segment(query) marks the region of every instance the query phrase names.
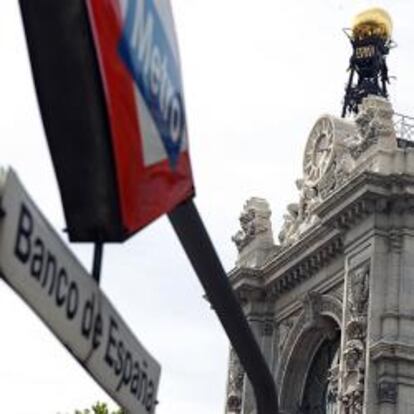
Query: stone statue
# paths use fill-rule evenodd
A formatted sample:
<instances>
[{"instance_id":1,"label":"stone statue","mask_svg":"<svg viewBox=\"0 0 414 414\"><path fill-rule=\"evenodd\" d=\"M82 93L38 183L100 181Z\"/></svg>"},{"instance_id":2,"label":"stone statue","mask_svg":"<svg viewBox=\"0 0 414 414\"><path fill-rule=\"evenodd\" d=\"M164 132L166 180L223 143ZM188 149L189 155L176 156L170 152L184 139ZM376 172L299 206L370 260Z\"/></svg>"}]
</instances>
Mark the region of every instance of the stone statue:
<instances>
[{"instance_id":1,"label":"stone statue","mask_svg":"<svg viewBox=\"0 0 414 414\"><path fill-rule=\"evenodd\" d=\"M264 199L253 197L246 202L239 218L241 229L232 237L232 241L235 243L238 250L240 252L255 239L256 239L258 235L271 231L271 224L270 220L271 212L266 201Z\"/></svg>"},{"instance_id":2,"label":"stone statue","mask_svg":"<svg viewBox=\"0 0 414 414\"><path fill-rule=\"evenodd\" d=\"M353 316L360 316L365 315L367 311L369 290L369 266L365 265L354 272L350 275L350 295L351 305L350 309Z\"/></svg>"},{"instance_id":3,"label":"stone statue","mask_svg":"<svg viewBox=\"0 0 414 414\"><path fill-rule=\"evenodd\" d=\"M302 233L313 225L318 221L318 217L314 213L314 209L320 202L317 189L306 184L303 179L297 179L295 183L297 188L299 191L299 203L292 203L287 206L287 214L284 215L284 222L281 230L278 236L281 244L286 246L294 243Z\"/></svg>"},{"instance_id":4,"label":"stone statue","mask_svg":"<svg viewBox=\"0 0 414 414\"><path fill-rule=\"evenodd\" d=\"M237 231L237 233L232 237L232 241L235 243L237 248L239 252L242 251L245 246L249 244L249 243L254 237L256 233L256 229L254 220L255 218L255 210L251 209L247 209L247 210L243 211L239 219L241 227L241 230Z\"/></svg>"},{"instance_id":5,"label":"stone statue","mask_svg":"<svg viewBox=\"0 0 414 414\"><path fill-rule=\"evenodd\" d=\"M237 231L232 240L236 245L239 255L237 265L248 267L255 267L263 261L274 247L272 228L270 219L271 213L270 209L266 200L257 197L253 197L246 201L244 205L243 210L239 218L241 229Z\"/></svg>"},{"instance_id":6,"label":"stone statue","mask_svg":"<svg viewBox=\"0 0 414 414\"><path fill-rule=\"evenodd\" d=\"M349 147L350 152L354 159L358 159L365 151L373 145L381 142L383 147L394 148L396 145L396 137L393 122L393 110L389 101L384 98L376 96L369 96L362 101L360 110L355 119L355 123L357 127L357 134Z\"/></svg>"}]
</instances>

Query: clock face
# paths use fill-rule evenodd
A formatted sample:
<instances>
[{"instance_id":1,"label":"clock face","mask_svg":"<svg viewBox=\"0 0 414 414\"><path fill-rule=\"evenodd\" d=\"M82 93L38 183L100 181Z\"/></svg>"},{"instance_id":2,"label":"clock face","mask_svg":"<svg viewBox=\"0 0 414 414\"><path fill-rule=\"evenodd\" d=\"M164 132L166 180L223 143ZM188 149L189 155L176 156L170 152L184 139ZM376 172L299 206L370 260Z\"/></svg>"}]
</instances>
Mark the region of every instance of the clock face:
<instances>
[{"instance_id":1,"label":"clock face","mask_svg":"<svg viewBox=\"0 0 414 414\"><path fill-rule=\"evenodd\" d=\"M334 130L332 121L326 116L319 119L314 126L308 139L305 149L303 169L304 167L304 178L307 185L314 186L318 183L332 163L334 156L334 151L333 147L334 139Z\"/></svg>"}]
</instances>

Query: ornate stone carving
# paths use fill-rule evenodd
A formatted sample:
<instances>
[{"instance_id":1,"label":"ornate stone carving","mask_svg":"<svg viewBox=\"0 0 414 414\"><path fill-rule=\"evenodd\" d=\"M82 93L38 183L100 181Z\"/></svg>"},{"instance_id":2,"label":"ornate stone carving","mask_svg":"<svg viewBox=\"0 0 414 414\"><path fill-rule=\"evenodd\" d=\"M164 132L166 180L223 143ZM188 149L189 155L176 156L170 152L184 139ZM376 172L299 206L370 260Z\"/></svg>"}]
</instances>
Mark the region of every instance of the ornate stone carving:
<instances>
[{"instance_id":1,"label":"ornate stone carving","mask_svg":"<svg viewBox=\"0 0 414 414\"><path fill-rule=\"evenodd\" d=\"M342 403L345 409L345 414L362 414L363 412L363 390L360 390L356 388L351 392L347 393L342 399Z\"/></svg>"},{"instance_id":2,"label":"ornate stone carving","mask_svg":"<svg viewBox=\"0 0 414 414\"><path fill-rule=\"evenodd\" d=\"M345 181L355 164L347 149L346 140L356 134L356 128L355 123L331 116L325 115L317 121L309 136L304 158L304 178L296 179L296 185L299 191L299 203L288 205L288 213L283 216L285 220L278 238L283 246L288 246L296 242L303 233L319 221L319 217L315 214L315 210L322 201Z\"/></svg>"},{"instance_id":3,"label":"ornate stone carving","mask_svg":"<svg viewBox=\"0 0 414 414\"><path fill-rule=\"evenodd\" d=\"M345 414L362 414L363 408L365 373L366 344L367 314L369 294L369 264L365 263L348 274L347 307L345 326L345 348L343 354L344 369L343 388L341 391L341 400L345 409Z\"/></svg>"},{"instance_id":4,"label":"ornate stone carving","mask_svg":"<svg viewBox=\"0 0 414 414\"><path fill-rule=\"evenodd\" d=\"M364 99L361 105L360 111L355 119L358 133L350 144L349 147L352 158L357 159L371 146L378 143L381 138L395 137L395 133L393 123L393 111L390 102L383 98L375 96L369 96L368 98Z\"/></svg>"},{"instance_id":5,"label":"ornate stone carving","mask_svg":"<svg viewBox=\"0 0 414 414\"><path fill-rule=\"evenodd\" d=\"M318 185L318 191L321 201L325 199L344 183L348 179L354 163L350 163L347 156L345 156L349 154L344 153L342 157L337 156L335 161L332 165L330 169L325 176Z\"/></svg>"},{"instance_id":6,"label":"ornate stone carving","mask_svg":"<svg viewBox=\"0 0 414 414\"><path fill-rule=\"evenodd\" d=\"M226 411L228 413L235 413L240 414L242 407L242 399L244 380L244 376L245 372L234 350L232 348L230 351L230 356L228 376L227 394Z\"/></svg>"},{"instance_id":7,"label":"ornate stone carving","mask_svg":"<svg viewBox=\"0 0 414 414\"><path fill-rule=\"evenodd\" d=\"M320 204L320 199L316 187L311 187L305 184L304 179L298 179L295 183L300 193L299 199L299 203L292 203L287 206L287 214L284 215L284 223L278 237L282 245L290 245L297 241L300 235L306 230L314 225L319 220L317 216L313 214L315 207Z\"/></svg>"},{"instance_id":8,"label":"ornate stone carving","mask_svg":"<svg viewBox=\"0 0 414 414\"><path fill-rule=\"evenodd\" d=\"M239 252L252 240L257 233L257 230L255 224L254 225L255 211L251 209L249 210L243 211L239 219L241 226L241 230L238 230L236 234L232 236L232 240L236 245Z\"/></svg>"},{"instance_id":9,"label":"ornate stone carving","mask_svg":"<svg viewBox=\"0 0 414 414\"><path fill-rule=\"evenodd\" d=\"M362 316L366 316L367 312L368 301L369 291L369 265L367 264L357 269L349 275L349 281L350 293L349 297L350 301L350 310L353 317L357 318Z\"/></svg>"},{"instance_id":10,"label":"ornate stone carving","mask_svg":"<svg viewBox=\"0 0 414 414\"><path fill-rule=\"evenodd\" d=\"M364 345L361 339L349 339L346 344L346 348L344 352L345 362L346 367L348 374L353 371L357 372L358 375L362 373L358 371L364 355Z\"/></svg>"},{"instance_id":11,"label":"ornate stone carving","mask_svg":"<svg viewBox=\"0 0 414 414\"><path fill-rule=\"evenodd\" d=\"M301 192L300 197L299 206L298 217L301 222L305 222L309 220L315 207L320 204L320 200L318 196L318 192L316 187L312 187L305 184L304 180L300 179L296 181L297 189Z\"/></svg>"},{"instance_id":12,"label":"ornate stone carving","mask_svg":"<svg viewBox=\"0 0 414 414\"><path fill-rule=\"evenodd\" d=\"M358 165L358 159L371 147L375 144L384 143L383 148L396 148L396 139L392 119L393 111L389 102L385 99L375 96L369 96L363 100L359 113L351 124L339 120L335 120L336 128L335 151L335 159L327 172L318 184L317 190L321 200L323 200L336 189L346 182ZM369 168L368 164L365 168Z\"/></svg>"},{"instance_id":13,"label":"ornate stone carving","mask_svg":"<svg viewBox=\"0 0 414 414\"><path fill-rule=\"evenodd\" d=\"M296 228L295 224L297 219L297 214L294 210L294 212L290 211L288 206L288 211L287 213L283 215L283 224L281 230L278 235L278 238L281 244L289 244L287 243L292 240L290 236L295 233L294 232Z\"/></svg>"},{"instance_id":14,"label":"ornate stone carving","mask_svg":"<svg viewBox=\"0 0 414 414\"><path fill-rule=\"evenodd\" d=\"M245 204L239 219L241 228L232 238L232 240L236 245L239 252L242 252L244 248L257 238L260 234L271 233L271 224L270 220L271 212L265 199L254 197L248 200Z\"/></svg>"},{"instance_id":15,"label":"ornate stone carving","mask_svg":"<svg viewBox=\"0 0 414 414\"><path fill-rule=\"evenodd\" d=\"M339 177L342 183L343 179L344 173L338 169L339 164L335 161L331 166L322 179L318 185L318 189L321 199L325 199L338 185Z\"/></svg>"},{"instance_id":16,"label":"ornate stone carving","mask_svg":"<svg viewBox=\"0 0 414 414\"><path fill-rule=\"evenodd\" d=\"M284 216L284 223L279 238L282 246L289 246L295 243L303 233L319 220L316 211L316 207L340 187L347 182L354 173L363 169L368 170L374 167L373 161L361 156L365 154L371 154L369 149L374 146L383 149L397 149L396 137L393 125L393 111L391 105L386 99L375 96L369 96L362 101L359 113L354 120L346 120L327 115L322 116L316 123L310 134L305 150L303 179L299 179L295 182L299 190L299 202L288 206L288 212Z\"/></svg>"},{"instance_id":17,"label":"ornate stone carving","mask_svg":"<svg viewBox=\"0 0 414 414\"><path fill-rule=\"evenodd\" d=\"M339 395L338 392L339 370L339 365L337 359L337 355L334 359L332 366L329 370L328 377L328 385L326 395L326 405L327 409L326 414L338 414L337 409L337 404Z\"/></svg>"}]
</instances>

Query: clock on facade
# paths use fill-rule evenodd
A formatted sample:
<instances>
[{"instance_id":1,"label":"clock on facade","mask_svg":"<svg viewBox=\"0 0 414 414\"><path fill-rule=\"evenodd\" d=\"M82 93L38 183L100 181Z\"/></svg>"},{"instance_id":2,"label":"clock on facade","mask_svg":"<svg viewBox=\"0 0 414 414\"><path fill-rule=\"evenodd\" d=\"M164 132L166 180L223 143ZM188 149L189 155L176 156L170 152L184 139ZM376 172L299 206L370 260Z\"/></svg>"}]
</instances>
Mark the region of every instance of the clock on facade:
<instances>
[{"instance_id":1,"label":"clock on facade","mask_svg":"<svg viewBox=\"0 0 414 414\"><path fill-rule=\"evenodd\" d=\"M303 165L304 178L306 186L313 187L317 185L334 160L334 125L329 116L322 116L316 123L310 133L305 149Z\"/></svg>"}]
</instances>

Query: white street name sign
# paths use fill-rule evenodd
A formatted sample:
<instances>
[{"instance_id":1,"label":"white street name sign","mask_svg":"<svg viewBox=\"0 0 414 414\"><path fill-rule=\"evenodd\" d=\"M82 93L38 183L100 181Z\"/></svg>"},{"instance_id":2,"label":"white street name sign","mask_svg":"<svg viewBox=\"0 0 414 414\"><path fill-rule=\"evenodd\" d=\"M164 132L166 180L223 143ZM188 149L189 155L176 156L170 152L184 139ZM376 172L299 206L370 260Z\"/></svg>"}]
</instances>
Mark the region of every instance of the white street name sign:
<instances>
[{"instance_id":1,"label":"white street name sign","mask_svg":"<svg viewBox=\"0 0 414 414\"><path fill-rule=\"evenodd\" d=\"M5 215L0 220L0 272L5 281L17 292L100 385L107 391L109 395L131 414L146 414L154 412L160 373L160 366L138 341L103 292L51 226L28 195L14 172L10 169L0 182L1 207Z\"/></svg>"}]
</instances>

